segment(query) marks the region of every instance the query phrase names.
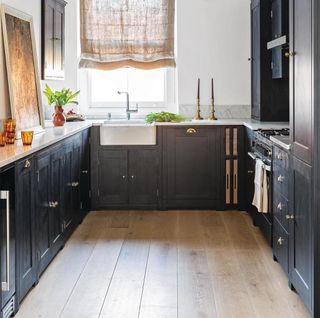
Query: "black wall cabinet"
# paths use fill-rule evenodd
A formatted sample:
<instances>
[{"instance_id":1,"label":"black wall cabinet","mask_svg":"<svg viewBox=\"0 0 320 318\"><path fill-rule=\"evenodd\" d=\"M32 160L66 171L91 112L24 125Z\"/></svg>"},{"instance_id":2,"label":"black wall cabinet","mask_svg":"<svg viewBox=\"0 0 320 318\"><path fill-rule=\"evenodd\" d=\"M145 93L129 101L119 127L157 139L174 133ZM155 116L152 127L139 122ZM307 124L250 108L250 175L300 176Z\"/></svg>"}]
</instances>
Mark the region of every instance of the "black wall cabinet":
<instances>
[{"instance_id":1,"label":"black wall cabinet","mask_svg":"<svg viewBox=\"0 0 320 318\"><path fill-rule=\"evenodd\" d=\"M289 84L288 79L282 79L272 80L272 52L267 49L267 44L272 38L271 13L272 4L270 0L251 0L251 50L252 96L252 118L263 121L288 121L289 117Z\"/></svg>"},{"instance_id":2,"label":"black wall cabinet","mask_svg":"<svg viewBox=\"0 0 320 318\"><path fill-rule=\"evenodd\" d=\"M67 2L60 0L42 0L42 74L42 79L64 79L65 39L65 7Z\"/></svg>"}]
</instances>

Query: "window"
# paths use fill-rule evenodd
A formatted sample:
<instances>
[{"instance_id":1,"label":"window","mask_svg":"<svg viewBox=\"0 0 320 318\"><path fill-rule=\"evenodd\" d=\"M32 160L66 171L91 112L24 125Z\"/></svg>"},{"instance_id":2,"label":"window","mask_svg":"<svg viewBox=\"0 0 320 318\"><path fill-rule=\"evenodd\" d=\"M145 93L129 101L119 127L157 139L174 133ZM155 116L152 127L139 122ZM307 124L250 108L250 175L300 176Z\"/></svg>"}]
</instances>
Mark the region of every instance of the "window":
<instances>
[{"instance_id":1,"label":"window","mask_svg":"<svg viewBox=\"0 0 320 318\"><path fill-rule=\"evenodd\" d=\"M126 100L124 95L119 95L117 91L128 91L130 96L130 104L132 108L138 103L139 109L138 115L142 116L151 111L174 111L174 78L175 70L172 68L162 68L151 70L145 70L130 68L120 68L109 71L93 70L95 69L80 70L81 74L81 79L80 88L82 92L81 108L80 111L90 116L100 116L105 117L108 112L119 115L124 113L124 109L126 106Z\"/></svg>"}]
</instances>

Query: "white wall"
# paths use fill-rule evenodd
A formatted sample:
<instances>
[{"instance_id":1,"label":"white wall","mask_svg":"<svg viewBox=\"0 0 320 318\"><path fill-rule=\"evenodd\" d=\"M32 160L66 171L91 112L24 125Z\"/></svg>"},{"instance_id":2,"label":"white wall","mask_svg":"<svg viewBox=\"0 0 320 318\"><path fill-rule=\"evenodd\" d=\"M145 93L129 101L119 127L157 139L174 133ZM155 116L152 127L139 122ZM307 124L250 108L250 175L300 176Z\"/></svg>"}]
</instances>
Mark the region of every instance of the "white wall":
<instances>
[{"instance_id":1,"label":"white wall","mask_svg":"<svg viewBox=\"0 0 320 318\"><path fill-rule=\"evenodd\" d=\"M216 105L250 105L250 64L248 60L250 53L250 0L177 0L177 26L178 32L177 36L178 88L178 100L180 105L195 104L197 83L197 78L201 77L201 103L209 105L210 101L210 78L214 77Z\"/></svg>"},{"instance_id":2,"label":"white wall","mask_svg":"<svg viewBox=\"0 0 320 318\"><path fill-rule=\"evenodd\" d=\"M42 88L46 82L55 89L59 89L63 87L67 87L76 90L78 86L77 79L77 65L78 61L77 46L77 13L78 0L68 0L68 3L66 7L66 49L65 72L65 80L61 81L41 81ZM41 0L34 0L30 1L24 0L0 0L0 4L4 3L10 6L33 16L36 44L38 54L39 68L40 71L40 56L41 50L40 46L41 42ZM2 34L0 31L0 119L6 118L10 116L10 107L8 94L6 73L2 39ZM43 105L47 116L53 112L53 108L48 108L46 100L43 98Z\"/></svg>"}]
</instances>

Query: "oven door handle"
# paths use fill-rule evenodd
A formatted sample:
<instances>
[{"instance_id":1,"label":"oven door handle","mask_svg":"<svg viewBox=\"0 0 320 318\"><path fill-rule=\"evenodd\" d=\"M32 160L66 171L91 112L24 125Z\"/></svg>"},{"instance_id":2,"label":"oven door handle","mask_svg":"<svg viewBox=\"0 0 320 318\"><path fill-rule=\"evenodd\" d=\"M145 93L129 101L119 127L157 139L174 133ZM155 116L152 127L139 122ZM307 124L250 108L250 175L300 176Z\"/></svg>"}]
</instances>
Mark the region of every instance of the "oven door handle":
<instances>
[{"instance_id":1,"label":"oven door handle","mask_svg":"<svg viewBox=\"0 0 320 318\"><path fill-rule=\"evenodd\" d=\"M248 152L248 156L249 156L254 160L260 159L259 156L258 157L255 153L251 152ZM271 172L271 165L265 163L265 161L261 159L264 164L264 169L269 172Z\"/></svg>"}]
</instances>

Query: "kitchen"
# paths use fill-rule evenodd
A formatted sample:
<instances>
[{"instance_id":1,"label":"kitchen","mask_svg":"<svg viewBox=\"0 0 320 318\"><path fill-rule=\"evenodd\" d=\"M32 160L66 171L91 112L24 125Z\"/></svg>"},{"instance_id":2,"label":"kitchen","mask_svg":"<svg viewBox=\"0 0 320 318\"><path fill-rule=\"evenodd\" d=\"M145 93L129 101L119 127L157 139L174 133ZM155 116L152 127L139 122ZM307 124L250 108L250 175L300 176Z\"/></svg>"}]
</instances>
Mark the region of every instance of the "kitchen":
<instances>
[{"instance_id":1,"label":"kitchen","mask_svg":"<svg viewBox=\"0 0 320 318\"><path fill-rule=\"evenodd\" d=\"M200 317L320 317L318 294L320 289L318 229L319 149L318 77L319 71L319 4L314 0L260 0L200 1L164 0L152 4L144 1L82 0L47 0L28 2L20 0L1 0L0 65L0 116L1 122L0 146L1 278L1 317Z\"/></svg>"}]
</instances>

